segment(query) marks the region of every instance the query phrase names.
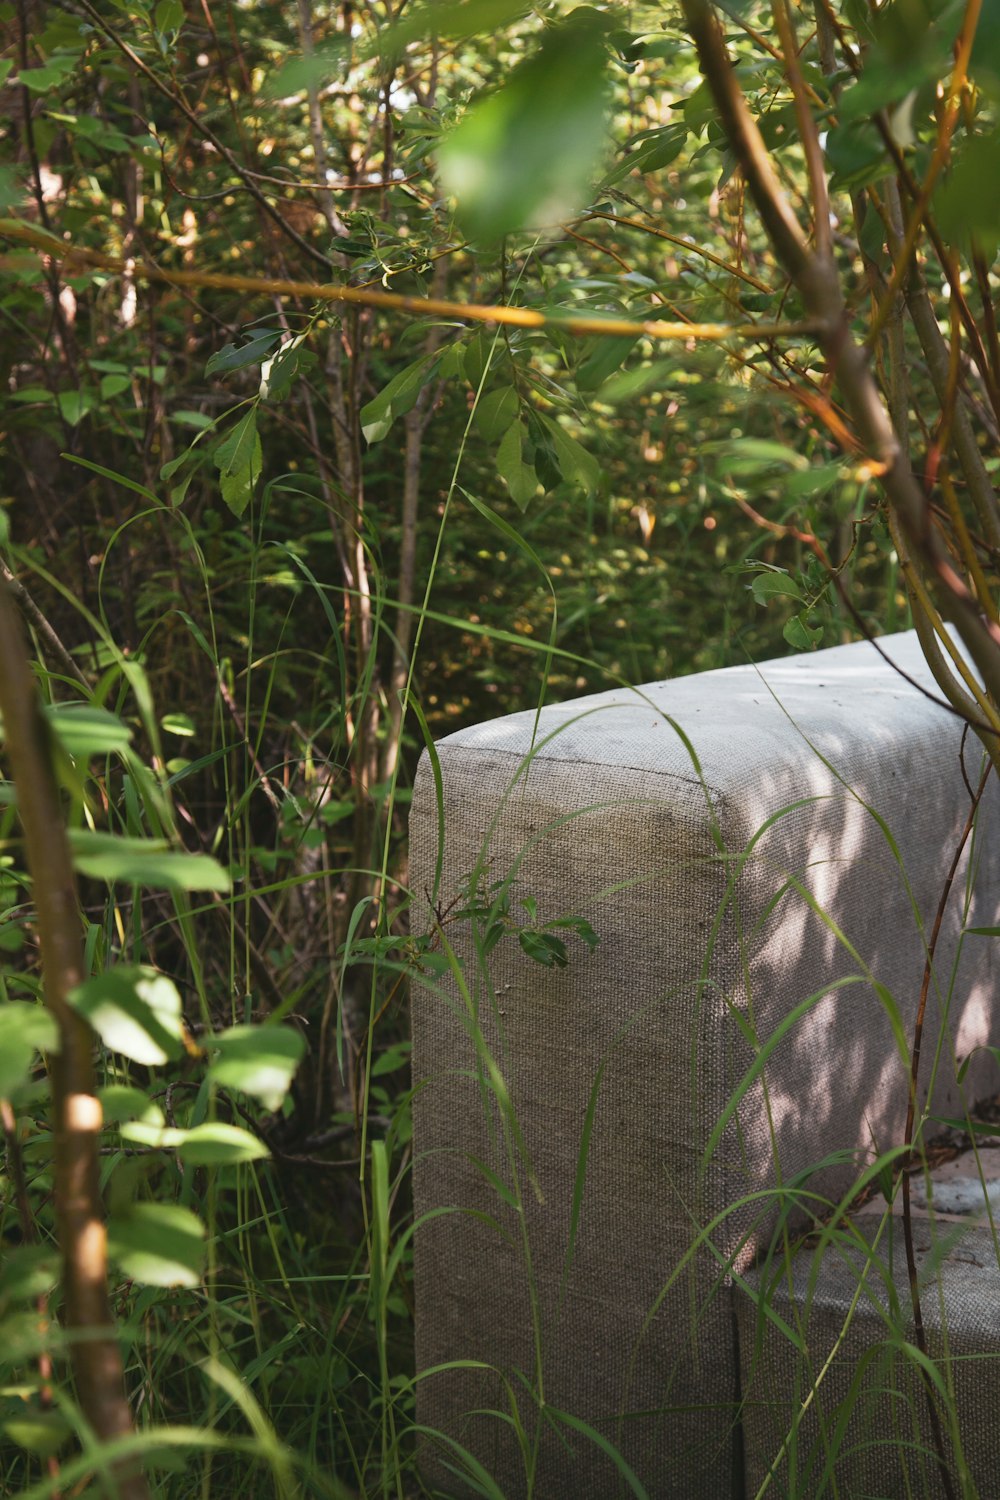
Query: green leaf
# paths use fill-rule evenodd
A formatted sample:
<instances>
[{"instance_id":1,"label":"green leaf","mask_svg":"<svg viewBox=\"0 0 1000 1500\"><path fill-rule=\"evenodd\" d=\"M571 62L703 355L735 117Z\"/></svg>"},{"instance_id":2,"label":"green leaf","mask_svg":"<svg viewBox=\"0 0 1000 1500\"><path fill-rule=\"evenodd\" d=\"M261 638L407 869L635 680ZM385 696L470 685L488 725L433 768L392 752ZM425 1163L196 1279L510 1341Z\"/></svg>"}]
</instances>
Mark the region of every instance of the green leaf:
<instances>
[{"instance_id":1,"label":"green leaf","mask_svg":"<svg viewBox=\"0 0 1000 1500\"><path fill-rule=\"evenodd\" d=\"M16 1301L32 1300L51 1291L58 1283L60 1270L59 1257L55 1247L47 1245L29 1245L6 1251L0 1269L0 1305Z\"/></svg>"},{"instance_id":2,"label":"green leaf","mask_svg":"<svg viewBox=\"0 0 1000 1500\"><path fill-rule=\"evenodd\" d=\"M528 956L543 966L565 968L568 964L568 955L564 944L551 933L522 929L518 931L519 945Z\"/></svg>"},{"instance_id":3,"label":"green leaf","mask_svg":"<svg viewBox=\"0 0 1000 1500\"><path fill-rule=\"evenodd\" d=\"M564 480L569 484L580 489L589 497L596 493L602 477L600 467L594 459L581 444L567 434L556 419L543 414L541 420L551 436L558 468Z\"/></svg>"},{"instance_id":4,"label":"green leaf","mask_svg":"<svg viewBox=\"0 0 1000 1500\"><path fill-rule=\"evenodd\" d=\"M72 702L46 705L44 713L66 751L76 759L86 759L95 754L105 754L126 748L131 741L132 731L116 716L104 709L84 702Z\"/></svg>"},{"instance_id":5,"label":"green leaf","mask_svg":"<svg viewBox=\"0 0 1000 1500\"><path fill-rule=\"evenodd\" d=\"M399 57L410 43L432 36L458 40L496 31L530 8L526 0L432 0L388 27L380 27L372 39L361 43L354 55L358 61L367 61L375 57ZM266 81L263 91L264 99L282 98L324 85L345 72L351 43L346 38L325 42L309 55L293 57Z\"/></svg>"},{"instance_id":6,"label":"green leaf","mask_svg":"<svg viewBox=\"0 0 1000 1500\"><path fill-rule=\"evenodd\" d=\"M190 716L184 713L167 713L160 718L160 726L163 731L181 738L190 738L196 735L196 727Z\"/></svg>"},{"instance_id":7,"label":"green leaf","mask_svg":"<svg viewBox=\"0 0 1000 1500\"><path fill-rule=\"evenodd\" d=\"M388 433L394 421L412 409L416 402L422 389L431 378L437 362L436 356L425 356L394 376L376 397L361 409L360 417L363 434L369 443L381 441Z\"/></svg>"},{"instance_id":8,"label":"green leaf","mask_svg":"<svg viewBox=\"0 0 1000 1500\"><path fill-rule=\"evenodd\" d=\"M120 1133L123 1139L155 1149L176 1150L181 1158L192 1165L231 1165L267 1157L269 1153L263 1142L247 1131L223 1122L210 1122L188 1129L160 1125L152 1122L133 1121L122 1124Z\"/></svg>"},{"instance_id":9,"label":"green leaf","mask_svg":"<svg viewBox=\"0 0 1000 1500\"><path fill-rule=\"evenodd\" d=\"M152 1125L162 1125L164 1117L161 1109L142 1089L133 1086L113 1084L100 1089L98 1094L105 1124L118 1124L132 1120L140 1120Z\"/></svg>"},{"instance_id":10,"label":"green leaf","mask_svg":"<svg viewBox=\"0 0 1000 1500\"><path fill-rule=\"evenodd\" d=\"M665 386L668 377L676 371L677 365L675 360L660 360L613 376L601 387L600 398L601 403L614 405L632 400L653 388Z\"/></svg>"},{"instance_id":11,"label":"green leaf","mask_svg":"<svg viewBox=\"0 0 1000 1500\"><path fill-rule=\"evenodd\" d=\"M719 453L722 457L724 470L727 475L739 476L772 473L777 469L806 470L809 461L800 453L786 445L766 439L741 438L705 443L703 451L707 453Z\"/></svg>"},{"instance_id":12,"label":"green leaf","mask_svg":"<svg viewBox=\"0 0 1000 1500\"><path fill-rule=\"evenodd\" d=\"M2 1424L2 1430L18 1447L42 1459L54 1456L70 1437L71 1429L64 1417L57 1411L27 1411L23 1414L6 1420Z\"/></svg>"},{"instance_id":13,"label":"green leaf","mask_svg":"<svg viewBox=\"0 0 1000 1500\"><path fill-rule=\"evenodd\" d=\"M221 491L224 502L233 514L238 518L243 515L251 500L262 469L262 450L259 437L255 432L253 449L249 461L244 467L234 471L223 471L220 479Z\"/></svg>"},{"instance_id":14,"label":"green leaf","mask_svg":"<svg viewBox=\"0 0 1000 1500\"><path fill-rule=\"evenodd\" d=\"M239 421L216 447L213 457L214 463L224 476L237 473L248 468L259 449L256 424L256 404L254 403Z\"/></svg>"},{"instance_id":15,"label":"green leaf","mask_svg":"<svg viewBox=\"0 0 1000 1500\"><path fill-rule=\"evenodd\" d=\"M184 1161L194 1165L226 1165L266 1158L270 1155L268 1149L260 1139L244 1129L222 1122L209 1122L196 1127L186 1132L186 1138L178 1148L179 1154Z\"/></svg>"},{"instance_id":16,"label":"green leaf","mask_svg":"<svg viewBox=\"0 0 1000 1500\"><path fill-rule=\"evenodd\" d=\"M778 572L767 572L756 575L749 586L756 602L761 605L766 605L770 599L779 596L802 600L801 588L797 582L786 574Z\"/></svg>"},{"instance_id":17,"label":"green leaf","mask_svg":"<svg viewBox=\"0 0 1000 1500\"><path fill-rule=\"evenodd\" d=\"M479 401L475 410L474 419L480 432L487 443L492 444L498 441L518 416L519 404L517 393L513 385L506 385L487 392Z\"/></svg>"},{"instance_id":18,"label":"green leaf","mask_svg":"<svg viewBox=\"0 0 1000 1500\"><path fill-rule=\"evenodd\" d=\"M159 0L154 12L154 25L157 31L161 33L180 29L184 21L184 10L180 0Z\"/></svg>"},{"instance_id":19,"label":"green leaf","mask_svg":"<svg viewBox=\"0 0 1000 1500\"><path fill-rule=\"evenodd\" d=\"M590 950L594 950L599 944L600 938L586 919L576 916L569 916L553 920L545 924L546 930L557 929L567 929L573 931L586 945Z\"/></svg>"},{"instance_id":20,"label":"green leaf","mask_svg":"<svg viewBox=\"0 0 1000 1500\"><path fill-rule=\"evenodd\" d=\"M10 1098L28 1081L37 1051L58 1051L59 1034L57 1025L51 1014L44 1007L25 1001L6 1000L0 1003L0 1097Z\"/></svg>"},{"instance_id":21,"label":"green leaf","mask_svg":"<svg viewBox=\"0 0 1000 1500\"><path fill-rule=\"evenodd\" d=\"M940 183L933 197L934 210L940 229L949 243L973 248L981 252L989 262L993 260L1000 237L1000 209L994 193L984 190L984 183L995 181L1000 165L1000 131L996 131L964 140L945 179Z\"/></svg>"},{"instance_id":22,"label":"green leaf","mask_svg":"<svg viewBox=\"0 0 1000 1500\"><path fill-rule=\"evenodd\" d=\"M212 1045L219 1049L220 1057L209 1067L209 1076L214 1083L235 1089L260 1099L266 1108L273 1111L279 1109L306 1048L302 1034L291 1027L272 1024L254 1026L235 1026L213 1038Z\"/></svg>"},{"instance_id":23,"label":"green leaf","mask_svg":"<svg viewBox=\"0 0 1000 1500\"><path fill-rule=\"evenodd\" d=\"M477 35L496 32L531 8L526 0L431 0L411 11L402 19L379 35L379 52L399 55L409 43L433 36L454 40L464 40Z\"/></svg>"},{"instance_id":24,"label":"green leaf","mask_svg":"<svg viewBox=\"0 0 1000 1500\"><path fill-rule=\"evenodd\" d=\"M500 443L496 457L497 471L507 486L512 498L523 512L537 493L539 482L533 464L525 459L528 437L523 424L518 420L509 427Z\"/></svg>"},{"instance_id":25,"label":"green leaf","mask_svg":"<svg viewBox=\"0 0 1000 1500\"><path fill-rule=\"evenodd\" d=\"M839 463L832 463L808 468L781 478L781 492L784 499L811 497L825 492L846 477L845 465Z\"/></svg>"},{"instance_id":26,"label":"green leaf","mask_svg":"<svg viewBox=\"0 0 1000 1500\"><path fill-rule=\"evenodd\" d=\"M207 362L205 369L206 376L227 373L249 365L261 363L281 338L281 331L277 329L265 328L255 330L249 334L247 342L240 346L230 342L211 356Z\"/></svg>"},{"instance_id":27,"label":"green leaf","mask_svg":"<svg viewBox=\"0 0 1000 1500\"><path fill-rule=\"evenodd\" d=\"M113 1217L108 1224L108 1254L132 1280L148 1285L165 1287L178 1286L192 1288L199 1285L205 1256L205 1228L195 1214L177 1205L143 1203L134 1205L126 1215Z\"/></svg>"},{"instance_id":28,"label":"green leaf","mask_svg":"<svg viewBox=\"0 0 1000 1500\"><path fill-rule=\"evenodd\" d=\"M55 55L42 67L21 69L17 76L17 82L33 92L42 93L59 88L69 74L74 70L77 59L73 56Z\"/></svg>"},{"instance_id":29,"label":"green leaf","mask_svg":"<svg viewBox=\"0 0 1000 1500\"><path fill-rule=\"evenodd\" d=\"M577 370L576 381L578 389L589 392L597 390L619 367L638 341L632 336L613 337L607 336L595 340L592 350Z\"/></svg>"},{"instance_id":30,"label":"green leaf","mask_svg":"<svg viewBox=\"0 0 1000 1500\"><path fill-rule=\"evenodd\" d=\"M838 188L845 190L870 185L893 171L893 164L884 143L875 126L865 120L833 126L828 133L825 146L825 153L832 172L832 183Z\"/></svg>"},{"instance_id":31,"label":"green leaf","mask_svg":"<svg viewBox=\"0 0 1000 1500\"><path fill-rule=\"evenodd\" d=\"M57 396L57 402L62 419L70 426L76 427L97 404L97 393L85 386L78 389L60 391Z\"/></svg>"},{"instance_id":32,"label":"green leaf","mask_svg":"<svg viewBox=\"0 0 1000 1500\"><path fill-rule=\"evenodd\" d=\"M174 851L161 841L116 836L91 830L70 829L69 838L75 868L85 876L110 882L121 880L167 890L203 890L226 891L231 887L230 877L214 859L206 855Z\"/></svg>"},{"instance_id":33,"label":"green leaf","mask_svg":"<svg viewBox=\"0 0 1000 1500\"><path fill-rule=\"evenodd\" d=\"M128 376L120 374L109 374L102 377L99 390L101 400L107 400L129 389L132 383Z\"/></svg>"},{"instance_id":34,"label":"green leaf","mask_svg":"<svg viewBox=\"0 0 1000 1500\"><path fill-rule=\"evenodd\" d=\"M971 60L971 73L976 82L989 92L994 103L1000 98L1000 9L995 5L984 5L976 30Z\"/></svg>"},{"instance_id":35,"label":"green leaf","mask_svg":"<svg viewBox=\"0 0 1000 1500\"><path fill-rule=\"evenodd\" d=\"M318 363L317 357L304 344L305 335L299 335L287 343L273 356L262 363L259 393L261 397L273 402L281 401L290 391L294 381Z\"/></svg>"},{"instance_id":36,"label":"green leaf","mask_svg":"<svg viewBox=\"0 0 1000 1500\"><path fill-rule=\"evenodd\" d=\"M606 140L606 53L603 17L583 7L547 31L537 52L515 68L504 85L474 102L456 129L443 139L438 152L439 171L445 190L456 198L458 222L469 237L491 243L526 226L554 224L576 211L586 200L595 167Z\"/></svg>"},{"instance_id":37,"label":"green leaf","mask_svg":"<svg viewBox=\"0 0 1000 1500\"><path fill-rule=\"evenodd\" d=\"M0 167L0 214L6 213L9 209L14 208L23 203L27 195L27 190L20 172L12 166L4 165ZM9 70L10 61L0 59L0 68L4 60ZM4 75L0 72L0 84L2 84Z\"/></svg>"},{"instance_id":38,"label":"green leaf","mask_svg":"<svg viewBox=\"0 0 1000 1500\"><path fill-rule=\"evenodd\" d=\"M695 133L700 133L706 126L715 122L718 117L718 111L711 88L707 81L702 79L688 96L683 105L683 115L686 128Z\"/></svg>"},{"instance_id":39,"label":"green leaf","mask_svg":"<svg viewBox=\"0 0 1000 1500\"><path fill-rule=\"evenodd\" d=\"M145 1065L155 1066L180 1056L183 1050L184 1029L181 997L175 985L167 976L149 967L120 965L87 980L69 993L68 1002L92 1026L108 1049Z\"/></svg>"},{"instance_id":40,"label":"green leaf","mask_svg":"<svg viewBox=\"0 0 1000 1500\"><path fill-rule=\"evenodd\" d=\"M344 73L350 46L349 41L345 38L326 42L310 54L293 57L267 79L262 90L263 99L268 100L286 98L326 84Z\"/></svg>"},{"instance_id":41,"label":"green leaf","mask_svg":"<svg viewBox=\"0 0 1000 1500\"><path fill-rule=\"evenodd\" d=\"M823 633L822 628L810 625L807 614L803 613L794 617L785 623L783 630L784 639L796 650L813 650L822 638Z\"/></svg>"},{"instance_id":42,"label":"green leaf","mask_svg":"<svg viewBox=\"0 0 1000 1500\"><path fill-rule=\"evenodd\" d=\"M659 128L644 135L624 156L620 163L603 179L602 187L610 186L626 177L634 170L644 174L663 169L679 156L685 145L688 133L688 124L682 123Z\"/></svg>"}]
</instances>

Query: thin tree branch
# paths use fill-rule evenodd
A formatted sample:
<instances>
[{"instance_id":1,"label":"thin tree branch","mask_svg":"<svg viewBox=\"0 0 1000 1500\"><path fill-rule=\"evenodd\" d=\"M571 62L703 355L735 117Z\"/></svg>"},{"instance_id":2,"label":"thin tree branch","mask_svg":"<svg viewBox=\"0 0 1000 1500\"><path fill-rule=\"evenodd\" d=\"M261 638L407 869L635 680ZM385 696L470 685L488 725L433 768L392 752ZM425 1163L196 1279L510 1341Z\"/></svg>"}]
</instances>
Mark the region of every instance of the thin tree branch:
<instances>
[{"instance_id":1,"label":"thin tree branch","mask_svg":"<svg viewBox=\"0 0 1000 1500\"><path fill-rule=\"evenodd\" d=\"M973 829L976 815L992 765L988 761L974 796L943 885L927 950L914 1028L908 1107L903 1142L912 1154L924 1019L937 946L947 906L963 852ZM925 1358L929 1355L922 1314L918 1271L914 1246L909 1172L904 1172L902 1180L903 1230L916 1344ZM941 1475L946 1494L953 1494L951 1478L944 1460L944 1440L932 1386L925 1374L924 1390L935 1443L941 1463Z\"/></svg>"},{"instance_id":2,"label":"thin tree branch","mask_svg":"<svg viewBox=\"0 0 1000 1500\"><path fill-rule=\"evenodd\" d=\"M698 339L717 342L732 338L766 339L819 333L819 324L813 320L768 324L671 323L541 312L531 308L467 303L432 297L417 297L360 287L195 271L167 271L146 261L130 262L55 240L22 221L0 220L0 236L29 245L63 262L66 269L78 275L86 266L178 287L207 287L250 294L304 298L316 301L408 312L419 316L432 314L478 322L530 328L556 328L569 334L646 337L665 342Z\"/></svg>"},{"instance_id":3,"label":"thin tree branch","mask_svg":"<svg viewBox=\"0 0 1000 1500\"><path fill-rule=\"evenodd\" d=\"M984 617L972 593L942 549L925 496L901 455L895 433L862 349L851 333L836 268L831 259L811 253L771 166L769 155L733 71L719 24L710 0L682 0L683 10L727 138L742 167L773 248L798 289L809 317L819 322L819 340L864 444L879 466L883 487L910 545L928 579L940 614L956 627L994 702L1000 701L1000 627Z\"/></svg>"},{"instance_id":4,"label":"thin tree branch","mask_svg":"<svg viewBox=\"0 0 1000 1500\"><path fill-rule=\"evenodd\" d=\"M63 1271L63 1289L71 1359L81 1409L97 1437L107 1442L132 1430L121 1357L113 1326L107 1286L106 1234L99 1189L97 1139L102 1121L92 1058L93 1038L88 1027L68 1002L68 994L85 976L77 898L68 842L52 770L47 726L42 716L20 623L8 586L0 583L0 712L3 716L5 746L14 780L36 910L45 1003L59 1027L59 1051L49 1058L55 1120L54 1193ZM113 1466L120 1500L150 1500L145 1478L131 1463Z\"/></svg>"}]
</instances>

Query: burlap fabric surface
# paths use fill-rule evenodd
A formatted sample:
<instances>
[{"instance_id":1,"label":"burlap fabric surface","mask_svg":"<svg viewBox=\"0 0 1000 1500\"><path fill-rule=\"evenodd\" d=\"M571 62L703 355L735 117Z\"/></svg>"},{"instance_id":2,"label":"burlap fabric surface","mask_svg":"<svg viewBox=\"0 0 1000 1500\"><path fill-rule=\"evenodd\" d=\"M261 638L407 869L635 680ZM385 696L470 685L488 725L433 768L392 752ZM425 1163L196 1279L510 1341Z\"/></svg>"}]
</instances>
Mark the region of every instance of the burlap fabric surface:
<instances>
[{"instance_id":1,"label":"burlap fabric surface","mask_svg":"<svg viewBox=\"0 0 1000 1500\"><path fill-rule=\"evenodd\" d=\"M443 806L428 757L421 763L410 816L414 929L440 927L457 969L413 992L414 1172L418 1424L444 1436L425 1442L427 1480L455 1494L472 1493L460 1449L473 1455L509 1500L531 1493L548 1500L625 1493L611 1443L653 1497L726 1497L739 1492L739 1364L729 1271L746 1266L784 1208L842 1192L866 1154L899 1141L906 1107L906 1077L892 1023L909 1035L925 957L920 921L929 927L969 800L957 768L961 727L861 644L753 668L739 668L590 698L462 731L439 744ZM959 1055L988 1040L993 997L992 943L968 939L953 976L961 897L946 918L928 1024L934 1035L944 1010ZM583 915L601 938L593 956L567 931L568 968L542 968L508 935L483 957L485 922L457 916L471 904L486 907L507 887L511 912L527 922L521 899L534 897L540 920ZM982 837L975 848L967 921L996 922L1000 842ZM935 1104L950 1114L960 1109L950 1045L940 1057ZM903 635L885 643L909 674L928 682L915 639ZM984 1054L965 1083L973 1095L993 1085ZM763 1047L762 1075L746 1080Z\"/></svg>"}]
</instances>

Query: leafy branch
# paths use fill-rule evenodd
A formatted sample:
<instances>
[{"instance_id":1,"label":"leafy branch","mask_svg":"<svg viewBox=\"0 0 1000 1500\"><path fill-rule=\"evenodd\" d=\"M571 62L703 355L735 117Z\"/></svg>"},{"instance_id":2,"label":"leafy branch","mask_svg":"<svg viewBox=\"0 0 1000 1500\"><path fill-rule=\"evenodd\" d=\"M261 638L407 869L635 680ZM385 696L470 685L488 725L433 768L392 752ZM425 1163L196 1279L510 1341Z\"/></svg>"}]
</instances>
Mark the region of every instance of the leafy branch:
<instances>
[{"instance_id":1,"label":"leafy branch","mask_svg":"<svg viewBox=\"0 0 1000 1500\"><path fill-rule=\"evenodd\" d=\"M907 461L863 347L851 331L836 264L825 246L825 233L811 249L779 182L766 147L733 69L715 10L708 0L682 0L685 17L729 142L741 166L774 252L793 282L816 329L826 360L853 418L863 446L873 458L889 505L890 519L901 534L901 553L911 552L920 569L919 579L912 573L919 614L932 624L936 614L955 626L985 684L989 697L976 700L988 719L985 727L977 715L976 727L993 762L1000 765L1000 716L994 707L1000 700L1000 629L943 548L930 506ZM797 110L807 143L807 159L817 171L816 126L811 111ZM930 659L937 680L952 702L956 697L955 678L935 652ZM825 185L815 212L816 223L826 199ZM785 15L785 36L790 45L790 26ZM783 0L776 0L775 11L784 13Z\"/></svg>"}]
</instances>

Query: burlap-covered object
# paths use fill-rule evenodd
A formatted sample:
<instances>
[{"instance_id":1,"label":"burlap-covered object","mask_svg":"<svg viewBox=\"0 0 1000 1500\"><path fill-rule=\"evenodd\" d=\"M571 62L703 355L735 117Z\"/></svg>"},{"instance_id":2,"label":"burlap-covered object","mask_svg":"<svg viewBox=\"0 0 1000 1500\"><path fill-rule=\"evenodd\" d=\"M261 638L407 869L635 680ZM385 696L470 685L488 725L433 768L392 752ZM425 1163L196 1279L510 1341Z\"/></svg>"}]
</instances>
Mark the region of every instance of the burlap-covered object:
<instances>
[{"instance_id":1,"label":"burlap-covered object","mask_svg":"<svg viewBox=\"0 0 1000 1500\"><path fill-rule=\"evenodd\" d=\"M738 1363L729 1268L746 1265L791 1196L839 1194L869 1152L899 1140L906 1109L906 1070L893 1031L909 1032L925 960L921 921L929 928L969 801L957 761L962 727L862 644L753 668L729 669L510 717L452 735L438 746L444 805L426 756L414 790L410 828L414 931L439 929L451 968L413 995L415 1277L418 1425L444 1436L426 1440L425 1475L445 1490L470 1494L460 1447L482 1464L508 1499L617 1495L623 1478L610 1443L655 1498L738 1494ZM934 1036L945 1008L959 1056L988 1041L993 1000L992 944L968 938L952 974L965 890L963 874L942 935L927 1025ZM515 919L529 922L523 898L535 898L539 920L585 916L602 940L592 956L567 929L568 968L542 968L507 934L486 955L491 918L460 917L472 906L488 909L505 889ZM997 921L1000 842L981 837L975 848L976 880L967 897L969 924ZM940 1055L935 1107L961 1112L950 1045ZM913 636L884 643L907 672L931 687ZM965 1080L972 1095L988 1087L984 1053ZM763 1048L762 1076L747 1078Z\"/></svg>"},{"instance_id":2,"label":"burlap-covered object","mask_svg":"<svg viewBox=\"0 0 1000 1500\"><path fill-rule=\"evenodd\" d=\"M777 1496L835 1494L884 1500L936 1499L947 1496L917 1355L901 1221L871 1213L853 1220L851 1234L839 1233L832 1248L799 1251L788 1266L782 1257L750 1274L747 1284L755 1294L766 1286L769 1305L799 1335L805 1351L798 1355L774 1322L761 1317L752 1297L736 1292L743 1380L746 1493L753 1496L773 1469L768 1493ZM977 1493L984 1500L1000 1495L1000 1275L997 1240L992 1228L918 1219L913 1230L923 1326L929 1353L948 1398L935 1400L943 1453L954 1497ZM878 1247L872 1256L859 1243ZM838 1422L847 1424L837 1442ZM966 1466L964 1485L959 1452Z\"/></svg>"}]
</instances>

